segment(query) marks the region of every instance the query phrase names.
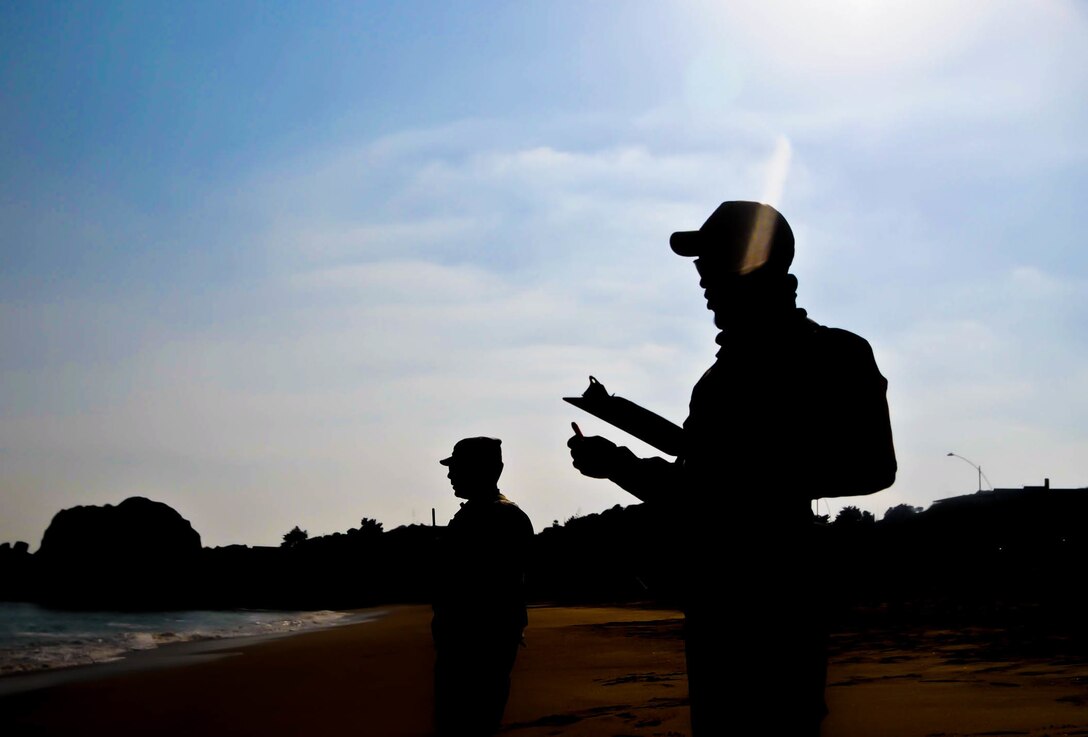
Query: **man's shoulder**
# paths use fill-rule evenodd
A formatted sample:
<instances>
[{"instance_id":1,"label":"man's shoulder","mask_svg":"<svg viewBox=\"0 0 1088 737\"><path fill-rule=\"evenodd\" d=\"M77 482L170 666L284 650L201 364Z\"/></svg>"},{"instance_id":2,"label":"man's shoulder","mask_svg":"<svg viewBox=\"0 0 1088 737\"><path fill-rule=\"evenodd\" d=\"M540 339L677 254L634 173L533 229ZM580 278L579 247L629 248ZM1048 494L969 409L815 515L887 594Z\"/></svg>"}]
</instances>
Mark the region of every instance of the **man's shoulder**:
<instances>
[{"instance_id":1,"label":"man's shoulder","mask_svg":"<svg viewBox=\"0 0 1088 737\"><path fill-rule=\"evenodd\" d=\"M499 498L496 501L497 506L506 513L514 515L527 516L521 508L513 501L504 495L500 494Z\"/></svg>"},{"instance_id":2,"label":"man's shoulder","mask_svg":"<svg viewBox=\"0 0 1088 737\"><path fill-rule=\"evenodd\" d=\"M504 530L503 534L525 534L529 536L534 534L530 519L517 505L508 499L501 498L480 502L466 503L455 515L451 525L464 534L494 534Z\"/></svg>"},{"instance_id":3,"label":"man's shoulder","mask_svg":"<svg viewBox=\"0 0 1088 737\"><path fill-rule=\"evenodd\" d=\"M862 382L858 385L869 385L869 381L875 382L874 386L886 387L886 381L880 371L871 345L865 338L846 329L816 325L814 330L815 342L814 358L823 369L821 376L833 377L837 383L851 383Z\"/></svg>"},{"instance_id":4,"label":"man's shoulder","mask_svg":"<svg viewBox=\"0 0 1088 737\"><path fill-rule=\"evenodd\" d=\"M514 502L505 496L500 494L499 498L494 502L497 513L509 519L518 521L532 529L531 521L526 513Z\"/></svg>"},{"instance_id":5,"label":"man's shoulder","mask_svg":"<svg viewBox=\"0 0 1088 737\"><path fill-rule=\"evenodd\" d=\"M861 336L846 329L821 325L812 321L812 332L820 343L828 348L846 352L852 352L862 355L872 355L872 348L869 342Z\"/></svg>"}]
</instances>

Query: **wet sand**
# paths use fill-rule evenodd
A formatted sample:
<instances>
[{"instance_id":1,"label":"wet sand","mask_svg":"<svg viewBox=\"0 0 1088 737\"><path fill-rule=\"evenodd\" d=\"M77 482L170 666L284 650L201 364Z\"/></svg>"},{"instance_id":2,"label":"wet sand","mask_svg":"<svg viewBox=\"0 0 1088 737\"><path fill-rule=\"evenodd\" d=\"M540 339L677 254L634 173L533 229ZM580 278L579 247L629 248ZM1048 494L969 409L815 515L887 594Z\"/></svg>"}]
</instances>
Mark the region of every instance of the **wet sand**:
<instances>
[{"instance_id":1,"label":"wet sand","mask_svg":"<svg viewBox=\"0 0 1088 737\"><path fill-rule=\"evenodd\" d=\"M170 667L117 672L0 698L0 733L7 735L257 735L264 736L353 734L392 737L430 734L433 660L427 607L395 607L375 621L255 643L235 642L215 660L200 652L189 665L184 654L169 655ZM985 632L934 631L836 636L827 696L832 712L824 724L824 737L951 737L961 735L1088 735L1088 664L1065 659L1002 659L1000 651L981 646L990 640ZM524 737L682 736L690 734L679 612L632 608L539 607L531 609L527 645L520 653L502 733ZM773 714L767 715L767 735L775 735Z\"/></svg>"},{"instance_id":2,"label":"wet sand","mask_svg":"<svg viewBox=\"0 0 1088 737\"><path fill-rule=\"evenodd\" d=\"M1068 654L1081 648L1063 649L1061 641L1040 647L1037 635L998 628L902 628L835 635L832 639L832 652L826 697L831 712L823 724L823 737L1013 737L1067 737L1088 735L1088 660Z\"/></svg>"}]
</instances>

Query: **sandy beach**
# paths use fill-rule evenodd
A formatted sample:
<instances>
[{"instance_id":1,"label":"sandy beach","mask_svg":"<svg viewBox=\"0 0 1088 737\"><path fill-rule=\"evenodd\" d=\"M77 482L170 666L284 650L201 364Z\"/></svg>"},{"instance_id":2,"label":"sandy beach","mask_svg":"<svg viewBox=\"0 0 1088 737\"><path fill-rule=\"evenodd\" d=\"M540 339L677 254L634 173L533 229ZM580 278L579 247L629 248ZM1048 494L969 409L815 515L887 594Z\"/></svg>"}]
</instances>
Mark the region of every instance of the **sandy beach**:
<instances>
[{"instance_id":1,"label":"sandy beach","mask_svg":"<svg viewBox=\"0 0 1088 737\"><path fill-rule=\"evenodd\" d=\"M431 733L432 663L429 607L393 607L377 620L262 642L234 643L217 658L173 656L167 668L108 672L79 681L0 697L0 733L7 735L329 735L422 736ZM824 724L824 737L952 737L960 735L1088 735L1088 664L1059 660L1005 659L980 644L987 642L986 631L955 632L933 630L893 636L886 633L836 635L827 694L832 712ZM520 737L645 735L649 737L679 737L690 733L679 611L630 608L536 607L531 609L527 644L519 656L503 732ZM767 715L767 735L774 735L774 714Z\"/></svg>"},{"instance_id":2,"label":"sandy beach","mask_svg":"<svg viewBox=\"0 0 1088 737\"><path fill-rule=\"evenodd\" d=\"M826 696L830 712L823 725L823 737L956 737L979 736L1061 737L1088 734L1088 660L1063 654L1060 641L1052 647L1037 647L1034 635L996 628L897 628L833 635ZM1024 654L1034 648L1038 654Z\"/></svg>"}]
</instances>

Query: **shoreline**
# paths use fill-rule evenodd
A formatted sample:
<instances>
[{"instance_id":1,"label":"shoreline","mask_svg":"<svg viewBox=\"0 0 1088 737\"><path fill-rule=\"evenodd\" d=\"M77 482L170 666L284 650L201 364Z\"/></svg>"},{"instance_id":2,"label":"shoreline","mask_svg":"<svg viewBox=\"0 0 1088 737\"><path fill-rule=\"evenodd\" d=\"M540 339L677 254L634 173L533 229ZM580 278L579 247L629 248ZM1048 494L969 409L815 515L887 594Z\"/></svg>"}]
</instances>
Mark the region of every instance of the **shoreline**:
<instances>
[{"instance_id":1,"label":"shoreline","mask_svg":"<svg viewBox=\"0 0 1088 737\"><path fill-rule=\"evenodd\" d=\"M0 697L71 683L92 681L117 675L189 665L229 657L244 648L266 642L340 627L366 623L385 615L390 607L375 607L371 609L349 610L338 612L342 617L332 622L293 630L222 636L213 635L175 642L166 642L150 648L130 649L111 659L97 662L55 666L0 674Z\"/></svg>"},{"instance_id":2,"label":"shoreline","mask_svg":"<svg viewBox=\"0 0 1088 737\"><path fill-rule=\"evenodd\" d=\"M430 606L398 606L372 621L302 633L225 650L233 655L147 671L118 673L0 697L0 732L43 736L108 734L119 737L152 734L163 737L199 734L224 734L259 737L340 733L374 734L384 737L421 737L432 733L434 652L430 633ZM575 734L613 724L615 734L637 714L641 721L668 725L675 734L687 734L686 691L678 612L634 608L531 607L526 647L519 653L504 724L509 732L532 737L561 732ZM672 631L659 638L661 626Z\"/></svg>"}]
</instances>

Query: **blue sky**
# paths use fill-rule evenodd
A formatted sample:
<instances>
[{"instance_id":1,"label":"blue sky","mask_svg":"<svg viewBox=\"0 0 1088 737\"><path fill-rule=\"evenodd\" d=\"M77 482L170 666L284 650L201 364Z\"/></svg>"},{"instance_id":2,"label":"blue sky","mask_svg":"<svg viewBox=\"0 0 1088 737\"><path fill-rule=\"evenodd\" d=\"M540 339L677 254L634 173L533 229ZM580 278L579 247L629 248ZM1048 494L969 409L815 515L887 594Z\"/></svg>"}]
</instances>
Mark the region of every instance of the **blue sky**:
<instances>
[{"instance_id":1,"label":"blue sky","mask_svg":"<svg viewBox=\"0 0 1088 737\"><path fill-rule=\"evenodd\" d=\"M976 472L946 452L978 462L994 485L1088 486L1088 317L1082 210L1088 175L1088 12L1082 3L831 1L824 3L185 3L7 3L0 10L0 540L37 542L54 512L76 504L115 503L135 493L168 502L194 523L207 544L274 544L296 523L316 535L354 527L364 515L394 525L451 517L457 506L438 461L459 437L481 434L503 437L507 466L502 485L538 526L631 501L623 492L574 473L564 446L573 419L587 432L627 439L559 401L597 376L612 390L682 422L691 386L714 357L714 331L690 263L667 250L671 231L696 228L721 200L760 198L780 206L797 234L799 301L815 320L866 336L887 379L901 472L894 488L871 497L820 504L821 513L851 502L875 512L975 490Z\"/></svg>"}]
</instances>

